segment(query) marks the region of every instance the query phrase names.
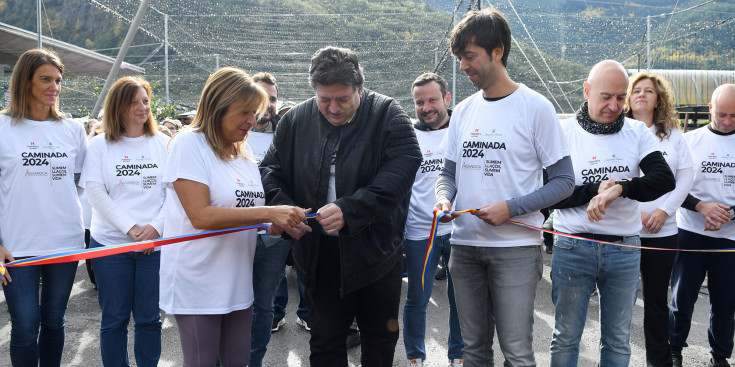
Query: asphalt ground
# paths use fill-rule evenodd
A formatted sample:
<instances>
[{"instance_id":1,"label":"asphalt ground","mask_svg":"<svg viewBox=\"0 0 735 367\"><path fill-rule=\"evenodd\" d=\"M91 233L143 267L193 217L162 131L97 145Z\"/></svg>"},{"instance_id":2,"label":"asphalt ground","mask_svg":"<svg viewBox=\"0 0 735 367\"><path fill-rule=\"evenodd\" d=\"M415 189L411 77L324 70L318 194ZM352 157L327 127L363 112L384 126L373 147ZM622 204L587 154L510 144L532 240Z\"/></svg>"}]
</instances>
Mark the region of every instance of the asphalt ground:
<instances>
[{"instance_id":1,"label":"asphalt ground","mask_svg":"<svg viewBox=\"0 0 735 367\"><path fill-rule=\"evenodd\" d=\"M80 263L66 314L67 336L62 366L102 366L99 348L100 311L95 291L89 282L84 263ZM291 367L308 366L309 344L309 332L295 323L298 298L294 270L287 268L290 301L288 305L287 323L277 332L273 333L263 366L287 366ZM446 295L446 281L435 281L432 298L428 307L426 339L427 360L425 366L447 366L448 305ZM534 349L538 366L549 366L549 348L554 322L554 310L550 295L551 285L549 276L551 256L544 254L544 275L538 286L535 304ZM689 367L706 366L710 358L707 334L709 302L706 288L702 288L694 313L688 348L684 348L684 365ZM599 339L600 335L598 319L599 304L595 295L590 302L586 325L581 344L579 366L596 366L599 359ZM174 316L163 314L163 346L159 366L182 366L182 355ZM640 295L636 303L631 334L632 351L631 366L646 366L645 357L643 327L643 302ZM5 304L4 294L0 294L0 366L11 366L8 350L11 326ZM396 347L393 366L406 366L402 334ZM349 349L349 363L351 367L360 365L360 348ZM129 330L129 352L132 366L136 366L133 355L133 327L132 321ZM494 345L496 366L503 366L503 358L496 339ZM405 284L403 290L405 299Z\"/></svg>"}]
</instances>

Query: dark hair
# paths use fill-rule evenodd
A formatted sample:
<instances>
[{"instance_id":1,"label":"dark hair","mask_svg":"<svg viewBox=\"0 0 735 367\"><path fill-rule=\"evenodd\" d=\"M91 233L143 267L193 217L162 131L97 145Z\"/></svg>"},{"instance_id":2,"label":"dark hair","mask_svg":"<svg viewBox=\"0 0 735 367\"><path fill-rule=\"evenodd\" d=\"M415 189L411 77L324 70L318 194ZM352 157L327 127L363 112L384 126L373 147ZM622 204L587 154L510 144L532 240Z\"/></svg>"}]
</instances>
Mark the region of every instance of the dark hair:
<instances>
[{"instance_id":1,"label":"dark hair","mask_svg":"<svg viewBox=\"0 0 735 367\"><path fill-rule=\"evenodd\" d=\"M447 91L448 89L448 85L445 79L439 75L435 73L431 72L427 72L422 74L416 78L412 84L411 91L416 87L425 85L433 81L439 84L440 90L442 97L446 96Z\"/></svg>"},{"instance_id":2,"label":"dark hair","mask_svg":"<svg viewBox=\"0 0 735 367\"><path fill-rule=\"evenodd\" d=\"M364 80L363 72L359 65L357 53L349 49L329 46L319 50L313 55L309 72L310 84L314 90L318 84L327 86L338 84L349 86L356 90L363 86Z\"/></svg>"},{"instance_id":3,"label":"dark hair","mask_svg":"<svg viewBox=\"0 0 735 367\"><path fill-rule=\"evenodd\" d=\"M256 83L261 82L261 81L267 84L275 86L277 94L279 92L276 78L271 74L267 72L258 72L252 76L252 80Z\"/></svg>"},{"instance_id":4,"label":"dark hair","mask_svg":"<svg viewBox=\"0 0 735 367\"><path fill-rule=\"evenodd\" d=\"M495 8L486 8L480 11L475 10L468 12L464 18L456 25L452 31L451 38L451 48L452 54L456 56L464 52L467 44L471 42L485 49L488 55L491 55L493 50L499 47L503 47L503 55L501 59L502 64L507 67L507 61L511 48L511 34L509 26L503 14Z\"/></svg>"},{"instance_id":5,"label":"dark hair","mask_svg":"<svg viewBox=\"0 0 735 367\"><path fill-rule=\"evenodd\" d=\"M33 77L38 68L46 64L50 64L57 68L63 76L64 70L64 66L59 57L54 51L46 49L32 49L23 53L15 64L11 77L9 88L10 97L10 103L3 112L11 117L13 124L26 116L29 116L31 112L30 102L32 98L30 85ZM51 118L55 120L60 120L65 117L58 107L58 97L55 106L51 107L49 113Z\"/></svg>"}]
</instances>

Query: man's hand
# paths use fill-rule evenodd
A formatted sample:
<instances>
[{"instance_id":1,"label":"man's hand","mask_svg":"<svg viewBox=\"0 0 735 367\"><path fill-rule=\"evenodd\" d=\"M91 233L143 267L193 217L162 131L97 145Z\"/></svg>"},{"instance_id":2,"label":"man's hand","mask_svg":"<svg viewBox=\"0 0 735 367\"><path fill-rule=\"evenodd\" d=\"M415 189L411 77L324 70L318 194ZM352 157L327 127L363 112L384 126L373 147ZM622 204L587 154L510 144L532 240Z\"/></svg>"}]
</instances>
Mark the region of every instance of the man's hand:
<instances>
[{"instance_id":1,"label":"man's hand","mask_svg":"<svg viewBox=\"0 0 735 367\"><path fill-rule=\"evenodd\" d=\"M622 194L622 185L613 185L594 197L590 201L588 205L587 212L588 218L590 222L594 222L602 220L605 213L605 209L616 199Z\"/></svg>"},{"instance_id":2,"label":"man's hand","mask_svg":"<svg viewBox=\"0 0 735 367\"><path fill-rule=\"evenodd\" d=\"M708 202L700 201L695 208L706 220L705 231L716 231L720 229L722 225L730 221L729 206L721 203Z\"/></svg>"},{"instance_id":3,"label":"man's hand","mask_svg":"<svg viewBox=\"0 0 735 367\"><path fill-rule=\"evenodd\" d=\"M641 212L642 217L642 221L643 229L648 233L655 234L659 233L668 217L668 214L662 210L656 209L651 215L647 215Z\"/></svg>"},{"instance_id":4,"label":"man's hand","mask_svg":"<svg viewBox=\"0 0 735 367\"><path fill-rule=\"evenodd\" d=\"M331 235L336 233L344 227L344 219L343 214L341 208L333 203L331 203L324 206L317 211L317 220L324 229L326 233Z\"/></svg>"},{"instance_id":5,"label":"man's hand","mask_svg":"<svg viewBox=\"0 0 735 367\"><path fill-rule=\"evenodd\" d=\"M434 210L441 211L445 213L448 213L452 211L452 205L450 201L444 198L440 198L435 205ZM445 223L449 222L460 216L460 213L453 213L445 215L439 219L440 222Z\"/></svg>"},{"instance_id":6,"label":"man's hand","mask_svg":"<svg viewBox=\"0 0 735 367\"><path fill-rule=\"evenodd\" d=\"M289 230L286 231L291 237L297 240L301 238L305 234L308 232L312 232L312 228L308 225L304 223L299 223L298 225L294 226ZM269 234L274 235L278 235L282 233L283 229L277 226L270 226L269 229Z\"/></svg>"},{"instance_id":7,"label":"man's hand","mask_svg":"<svg viewBox=\"0 0 735 367\"><path fill-rule=\"evenodd\" d=\"M15 261L13 257L4 247L0 246L0 255L2 258L3 263ZM5 274L0 278L0 282L4 285L8 285L9 282L12 282L12 279L9 273L9 269L5 267Z\"/></svg>"},{"instance_id":8,"label":"man's hand","mask_svg":"<svg viewBox=\"0 0 735 367\"><path fill-rule=\"evenodd\" d=\"M616 180L614 179L609 179L601 182L600 183L598 190L598 194L600 194L606 190L614 185Z\"/></svg>"},{"instance_id":9,"label":"man's hand","mask_svg":"<svg viewBox=\"0 0 735 367\"><path fill-rule=\"evenodd\" d=\"M473 212L473 214L487 223L496 226L502 225L510 219L510 214L508 206L506 202L501 201L499 202L495 202L488 205L484 206Z\"/></svg>"}]
</instances>

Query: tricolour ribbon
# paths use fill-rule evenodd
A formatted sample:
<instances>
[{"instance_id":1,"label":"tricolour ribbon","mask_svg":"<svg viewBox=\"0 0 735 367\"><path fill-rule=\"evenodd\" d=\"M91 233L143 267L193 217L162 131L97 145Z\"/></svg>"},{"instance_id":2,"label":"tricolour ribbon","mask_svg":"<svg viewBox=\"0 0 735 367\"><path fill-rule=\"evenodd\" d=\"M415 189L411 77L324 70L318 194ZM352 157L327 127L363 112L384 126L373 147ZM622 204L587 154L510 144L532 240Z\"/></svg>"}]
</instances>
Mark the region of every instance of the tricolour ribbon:
<instances>
[{"instance_id":1,"label":"tricolour ribbon","mask_svg":"<svg viewBox=\"0 0 735 367\"><path fill-rule=\"evenodd\" d=\"M96 258L152 248L188 241L217 236L253 229L270 227L272 223L261 224L218 230L203 232L194 234L177 236L153 240L100 247L89 249L83 249L61 253L27 258L18 260L4 264L0 263L0 276L4 275L7 267L14 267L52 264L84 260L92 259ZM317 214L307 214L305 218L314 218Z\"/></svg>"},{"instance_id":2,"label":"tricolour ribbon","mask_svg":"<svg viewBox=\"0 0 735 367\"><path fill-rule=\"evenodd\" d=\"M623 247L633 247L641 249L668 251L693 252L735 252L735 248L723 249L682 249L662 248L643 246L639 246L613 242L589 239L584 237L578 236L556 231L546 229L515 221L509 220L508 222L518 226L543 232L551 233L557 235L575 239ZM431 227L431 231L427 246L421 279L422 289L425 289L425 282L428 264L433 254L433 246L439 220L443 216L454 213L474 212L478 209L468 209L448 212L435 211Z\"/></svg>"}]
</instances>

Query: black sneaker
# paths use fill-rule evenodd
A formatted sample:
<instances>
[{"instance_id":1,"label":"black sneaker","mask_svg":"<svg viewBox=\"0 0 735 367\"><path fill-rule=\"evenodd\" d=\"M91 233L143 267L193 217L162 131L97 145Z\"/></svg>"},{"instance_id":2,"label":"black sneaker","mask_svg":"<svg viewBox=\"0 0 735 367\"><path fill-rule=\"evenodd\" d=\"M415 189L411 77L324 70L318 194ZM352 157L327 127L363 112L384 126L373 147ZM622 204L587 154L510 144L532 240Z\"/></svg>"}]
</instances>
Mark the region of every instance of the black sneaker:
<instances>
[{"instance_id":1,"label":"black sneaker","mask_svg":"<svg viewBox=\"0 0 735 367\"><path fill-rule=\"evenodd\" d=\"M439 267L435 274L435 279L438 280L443 280L447 279L447 271L445 266L440 266L442 267Z\"/></svg>"},{"instance_id":2,"label":"black sneaker","mask_svg":"<svg viewBox=\"0 0 735 367\"><path fill-rule=\"evenodd\" d=\"M346 339L346 348L349 349L357 346L361 344L359 330L355 329L349 329L348 335Z\"/></svg>"},{"instance_id":3,"label":"black sneaker","mask_svg":"<svg viewBox=\"0 0 735 367\"><path fill-rule=\"evenodd\" d=\"M730 364L728 363L726 358L715 356L713 355L708 364L708 367L730 367Z\"/></svg>"},{"instance_id":4,"label":"black sneaker","mask_svg":"<svg viewBox=\"0 0 735 367\"><path fill-rule=\"evenodd\" d=\"M271 331L274 332L278 331L282 325L283 326L285 323L285 319L281 318L274 318L272 323L272 327Z\"/></svg>"},{"instance_id":5,"label":"black sneaker","mask_svg":"<svg viewBox=\"0 0 735 367\"><path fill-rule=\"evenodd\" d=\"M681 350L673 350L671 351L672 357L672 366L675 367L682 367L682 360L683 362Z\"/></svg>"}]
</instances>

